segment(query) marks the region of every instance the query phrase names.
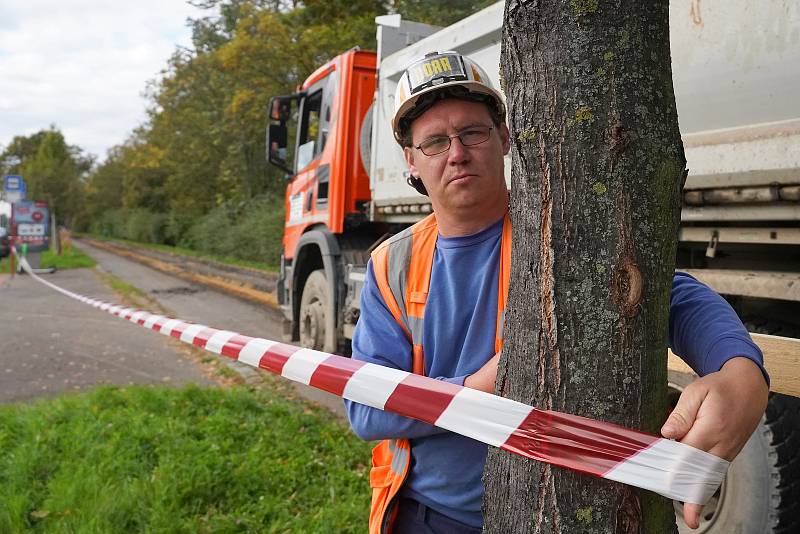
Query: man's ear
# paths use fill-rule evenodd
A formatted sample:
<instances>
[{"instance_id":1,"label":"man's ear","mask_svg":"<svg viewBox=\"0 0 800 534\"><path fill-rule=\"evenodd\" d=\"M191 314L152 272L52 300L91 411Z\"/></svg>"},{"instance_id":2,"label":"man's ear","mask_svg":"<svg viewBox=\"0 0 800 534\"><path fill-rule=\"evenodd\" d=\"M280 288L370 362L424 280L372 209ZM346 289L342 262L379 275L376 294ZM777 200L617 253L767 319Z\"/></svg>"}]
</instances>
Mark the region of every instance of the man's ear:
<instances>
[{"instance_id":1,"label":"man's ear","mask_svg":"<svg viewBox=\"0 0 800 534\"><path fill-rule=\"evenodd\" d=\"M404 147L403 152L404 158L406 162L409 171L412 176L419 177L419 173L418 169L414 166L414 152L412 147Z\"/></svg>"},{"instance_id":2,"label":"man's ear","mask_svg":"<svg viewBox=\"0 0 800 534\"><path fill-rule=\"evenodd\" d=\"M510 135L509 130L507 126L504 121L497 130L500 136L503 149L503 154L506 155L510 152Z\"/></svg>"}]
</instances>

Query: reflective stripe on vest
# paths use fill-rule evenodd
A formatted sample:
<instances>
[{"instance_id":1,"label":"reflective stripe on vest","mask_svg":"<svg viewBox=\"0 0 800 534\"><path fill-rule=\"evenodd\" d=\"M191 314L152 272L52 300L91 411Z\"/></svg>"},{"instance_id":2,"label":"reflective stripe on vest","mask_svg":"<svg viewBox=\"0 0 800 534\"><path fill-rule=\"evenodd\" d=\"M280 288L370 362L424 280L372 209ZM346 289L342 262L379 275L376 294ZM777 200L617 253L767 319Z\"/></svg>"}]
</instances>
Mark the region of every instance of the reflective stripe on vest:
<instances>
[{"instance_id":1,"label":"reflective stripe on vest","mask_svg":"<svg viewBox=\"0 0 800 534\"><path fill-rule=\"evenodd\" d=\"M372 468L370 472L370 485L373 489L369 521L369 534L378 534L390 532L398 509L396 496L399 492L403 483L407 476L410 464L410 442L405 439L382 440L372 450Z\"/></svg>"},{"instance_id":2,"label":"reflective stripe on vest","mask_svg":"<svg viewBox=\"0 0 800 534\"><path fill-rule=\"evenodd\" d=\"M423 346L425 304L427 299L438 231L438 226L435 215L431 215L392 237L380 245L371 255L377 285L385 304L412 344L412 373L425 375L424 351ZM389 532L397 509L391 505L407 474L410 457L410 441L403 439L382 441L373 452L373 469L382 469L376 462L376 452L380 450L380 456L393 453L400 444L404 454L382 460L391 464L391 472L398 478L378 489L373 484L373 498L370 516L370 534ZM511 240L511 228L510 219L507 213L503 223L499 272L497 313L495 328L495 354L502 349L502 336L510 274Z\"/></svg>"},{"instance_id":3,"label":"reflective stripe on vest","mask_svg":"<svg viewBox=\"0 0 800 534\"><path fill-rule=\"evenodd\" d=\"M426 218L382 243L372 254L373 267L380 292L395 319L409 338L413 346L412 373L424 375L424 355L422 349L424 311L429 287L431 270L438 232L438 226L432 213Z\"/></svg>"}]
</instances>

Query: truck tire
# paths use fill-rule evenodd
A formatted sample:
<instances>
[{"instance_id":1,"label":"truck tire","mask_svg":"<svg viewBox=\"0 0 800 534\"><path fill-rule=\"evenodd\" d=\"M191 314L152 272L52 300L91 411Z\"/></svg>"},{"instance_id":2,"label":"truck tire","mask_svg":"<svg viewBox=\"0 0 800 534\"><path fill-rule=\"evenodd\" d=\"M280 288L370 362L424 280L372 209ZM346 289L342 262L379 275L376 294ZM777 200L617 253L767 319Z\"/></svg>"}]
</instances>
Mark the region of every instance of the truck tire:
<instances>
[{"instance_id":1,"label":"truck tire","mask_svg":"<svg viewBox=\"0 0 800 534\"><path fill-rule=\"evenodd\" d=\"M690 530L682 520L682 503L674 502L679 533L684 534L726 534L730 533L751 534L785 534L800 532L800 518L796 506L800 499L800 458L796 453L800 448L800 399L771 393L765 416L745 446L732 464L722 485L701 514L700 527L696 530ZM669 372L669 386L675 401L679 394L695 377L686 374Z\"/></svg>"},{"instance_id":2,"label":"truck tire","mask_svg":"<svg viewBox=\"0 0 800 534\"><path fill-rule=\"evenodd\" d=\"M310 273L307 279L302 293L299 316L299 329L301 346L321 351L325 350L326 315L331 297L326 277L322 268Z\"/></svg>"}]
</instances>

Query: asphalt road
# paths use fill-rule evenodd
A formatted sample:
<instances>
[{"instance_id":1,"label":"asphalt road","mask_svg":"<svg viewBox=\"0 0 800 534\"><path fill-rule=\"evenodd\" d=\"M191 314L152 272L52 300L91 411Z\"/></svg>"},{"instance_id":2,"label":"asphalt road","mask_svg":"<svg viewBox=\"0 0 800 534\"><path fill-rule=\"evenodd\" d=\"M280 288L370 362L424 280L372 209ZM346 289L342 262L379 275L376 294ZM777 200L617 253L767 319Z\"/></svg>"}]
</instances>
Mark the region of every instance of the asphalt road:
<instances>
[{"instance_id":1,"label":"asphalt road","mask_svg":"<svg viewBox=\"0 0 800 534\"><path fill-rule=\"evenodd\" d=\"M175 341L63 296L25 276L17 276L12 279L0 279L0 402L24 400L105 382L121 384L170 382L176 384L191 382L209 384L198 366L184 356ZM141 290L169 314L178 318L257 337L281 340L281 314L273 308L256 305L168 275L84 243L72 242L99 262L97 270L108 273ZM95 269L78 269L46 275L49 280L75 292L117 303L120 299L105 286ZM339 416L343 415L341 399L327 393L297 384L299 394L327 407ZM242 372L252 371L241 365Z\"/></svg>"},{"instance_id":2,"label":"asphalt road","mask_svg":"<svg viewBox=\"0 0 800 534\"><path fill-rule=\"evenodd\" d=\"M146 331L59 294L26 276L4 277L0 278L0 402L24 401L105 383L122 384L150 384L167 383L179 385L190 382L207 385L212 383L195 364L165 338ZM48 279L71 290L109 301L118 300L116 296L102 281L93 269L77 269L48 275Z\"/></svg>"}]
</instances>

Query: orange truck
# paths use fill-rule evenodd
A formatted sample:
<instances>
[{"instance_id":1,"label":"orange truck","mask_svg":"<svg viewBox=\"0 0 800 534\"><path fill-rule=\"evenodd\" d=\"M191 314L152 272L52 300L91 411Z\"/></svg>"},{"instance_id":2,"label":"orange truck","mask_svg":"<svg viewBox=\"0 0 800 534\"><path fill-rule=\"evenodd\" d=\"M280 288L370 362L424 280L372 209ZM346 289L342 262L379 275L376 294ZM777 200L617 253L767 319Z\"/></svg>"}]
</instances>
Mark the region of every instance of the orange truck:
<instances>
[{"instance_id":1,"label":"orange truck","mask_svg":"<svg viewBox=\"0 0 800 534\"><path fill-rule=\"evenodd\" d=\"M686 181L677 265L724 294L754 332L800 338L800 105L795 92L800 85L800 41L795 34L800 22L800 3L789 0L764 0L755 11L746 0L706 0L700 15L694 0L672 0L670 7L674 87L690 175ZM406 167L390 130L395 87L406 64L432 50L457 50L481 63L498 87L503 5L502 1L446 28L404 21L397 14L377 18L377 52L350 49L319 68L292 95L272 97L268 111L267 158L287 174L286 214L278 292L286 339L317 350L346 352L360 313L359 302L369 252L384 239L431 212L430 202L406 184ZM800 515L790 504L800 502L800 456L786 451L800 450L800 400L786 395L774 395L763 423L731 471L721 492L707 509L700 532L800 532ZM800 342L764 336L756 338L765 350L774 390L800 396ZM686 369L671 363L671 384L677 391L692 379Z\"/></svg>"}]
</instances>

